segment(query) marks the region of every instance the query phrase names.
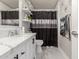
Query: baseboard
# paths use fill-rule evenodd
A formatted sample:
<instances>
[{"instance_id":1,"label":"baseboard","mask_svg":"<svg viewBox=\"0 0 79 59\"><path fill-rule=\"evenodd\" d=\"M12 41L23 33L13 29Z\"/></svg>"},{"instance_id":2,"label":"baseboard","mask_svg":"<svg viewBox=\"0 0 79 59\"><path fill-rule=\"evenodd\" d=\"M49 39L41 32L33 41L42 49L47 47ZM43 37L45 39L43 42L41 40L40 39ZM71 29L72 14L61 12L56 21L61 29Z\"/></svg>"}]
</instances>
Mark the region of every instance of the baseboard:
<instances>
[{"instance_id":1,"label":"baseboard","mask_svg":"<svg viewBox=\"0 0 79 59\"><path fill-rule=\"evenodd\" d=\"M58 47L63 56L67 59L69 59L69 58L65 53L60 47Z\"/></svg>"}]
</instances>

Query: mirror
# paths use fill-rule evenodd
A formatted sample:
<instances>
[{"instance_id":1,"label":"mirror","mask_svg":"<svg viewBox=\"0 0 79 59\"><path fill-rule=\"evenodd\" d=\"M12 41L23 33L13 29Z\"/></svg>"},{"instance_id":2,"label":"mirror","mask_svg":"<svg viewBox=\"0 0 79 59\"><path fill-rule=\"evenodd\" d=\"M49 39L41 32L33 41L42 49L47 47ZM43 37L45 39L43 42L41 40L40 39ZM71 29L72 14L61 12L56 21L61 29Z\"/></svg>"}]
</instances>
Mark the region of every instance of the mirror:
<instances>
[{"instance_id":1,"label":"mirror","mask_svg":"<svg viewBox=\"0 0 79 59\"><path fill-rule=\"evenodd\" d=\"M2 7L5 9L1 10L0 9L0 13L1 17L0 16L1 20L1 25L8 25L15 26L19 26L19 13L17 9L18 9L19 5L19 0L8 0L4 1L6 0L1 0L1 1L5 6Z\"/></svg>"},{"instance_id":2,"label":"mirror","mask_svg":"<svg viewBox=\"0 0 79 59\"><path fill-rule=\"evenodd\" d=\"M60 34L70 40L71 39L70 34L70 19L71 15L69 15L71 14L67 15L64 17L60 19Z\"/></svg>"}]
</instances>

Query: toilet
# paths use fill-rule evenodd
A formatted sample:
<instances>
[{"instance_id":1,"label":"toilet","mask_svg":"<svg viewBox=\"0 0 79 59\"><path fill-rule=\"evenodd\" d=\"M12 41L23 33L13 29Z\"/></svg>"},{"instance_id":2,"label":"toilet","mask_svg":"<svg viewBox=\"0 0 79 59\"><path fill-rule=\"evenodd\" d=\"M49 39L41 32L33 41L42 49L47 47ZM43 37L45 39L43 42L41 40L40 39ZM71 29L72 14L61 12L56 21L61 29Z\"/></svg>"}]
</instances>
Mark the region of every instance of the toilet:
<instances>
[{"instance_id":1,"label":"toilet","mask_svg":"<svg viewBox=\"0 0 79 59\"><path fill-rule=\"evenodd\" d=\"M36 40L37 51L38 53L42 53L42 47L41 47L43 43L43 40Z\"/></svg>"}]
</instances>

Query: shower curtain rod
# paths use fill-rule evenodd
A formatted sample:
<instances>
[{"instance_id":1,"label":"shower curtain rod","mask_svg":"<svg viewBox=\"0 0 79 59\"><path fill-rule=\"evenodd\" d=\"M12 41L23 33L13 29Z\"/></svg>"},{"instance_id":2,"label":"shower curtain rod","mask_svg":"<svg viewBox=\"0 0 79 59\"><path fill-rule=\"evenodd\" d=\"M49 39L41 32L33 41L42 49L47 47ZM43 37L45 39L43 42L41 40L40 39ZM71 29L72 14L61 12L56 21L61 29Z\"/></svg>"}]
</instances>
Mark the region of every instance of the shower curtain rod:
<instances>
[{"instance_id":1,"label":"shower curtain rod","mask_svg":"<svg viewBox=\"0 0 79 59\"><path fill-rule=\"evenodd\" d=\"M57 11L57 9L31 9L31 11Z\"/></svg>"}]
</instances>

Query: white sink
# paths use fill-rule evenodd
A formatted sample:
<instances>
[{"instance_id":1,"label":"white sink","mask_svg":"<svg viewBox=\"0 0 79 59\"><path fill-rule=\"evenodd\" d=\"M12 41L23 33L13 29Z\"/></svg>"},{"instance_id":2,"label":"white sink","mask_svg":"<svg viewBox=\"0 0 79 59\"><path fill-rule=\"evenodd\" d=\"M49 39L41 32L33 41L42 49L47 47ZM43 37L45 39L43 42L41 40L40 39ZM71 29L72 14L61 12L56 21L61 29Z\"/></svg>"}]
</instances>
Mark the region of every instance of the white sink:
<instances>
[{"instance_id":1,"label":"white sink","mask_svg":"<svg viewBox=\"0 0 79 59\"><path fill-rule=\"evenodd\" d=\"M0 39L0 43L9 47L13 48L17 46L18 44L22 43L22 42L30 37L31 33L27 33L29 34L19 35L17 35L9 37L2 38Z\"/></svg>"},{"instance_id":2,"label":"white sink","mask_svg":"<svg viewBox=\"0 0 79 59\"><path fill-rule=\"evenodd\" d=\"M24 38L22 37L8 37L10 38L5 38L0 40L0 44L1 43L4 45L8 46L12 48L16 46L22 42L23 42Z\"/></svg>"},{"instance_id":3,"label":"white sink","mask_svg":"<svg viewBox=\"0 0 79 59\"><path fill-rule=\"evenodd\" d=\"M0 56L4 54L10 50L11 48L8 47L4 45L0 45Z\"/></svg>"}]
</instances>

